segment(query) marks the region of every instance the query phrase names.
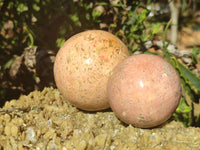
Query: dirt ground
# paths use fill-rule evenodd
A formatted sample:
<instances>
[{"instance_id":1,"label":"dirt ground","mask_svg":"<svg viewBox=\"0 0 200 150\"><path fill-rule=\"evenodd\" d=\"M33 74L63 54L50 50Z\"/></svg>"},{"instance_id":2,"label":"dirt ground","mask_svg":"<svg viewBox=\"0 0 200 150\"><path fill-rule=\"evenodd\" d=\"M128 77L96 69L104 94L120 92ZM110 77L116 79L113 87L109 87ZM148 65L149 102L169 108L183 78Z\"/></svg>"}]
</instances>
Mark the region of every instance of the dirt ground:
<instances>
[{"instance_id":1,"label":"dirt ground","mask_svg":"<svg viewBox=\"0 0 200 150\"><path fill-rule=\"evenodd\" d=\"M51 88L45 88L42 92L36 91L31 92L28 96L23 95L17 100L8 101L2 109L0 109L0 150L7 149L19 150L26 149L30 150L34 149L41 150L45 149L50 150L133 150L138 149L159 150L163 149L170 150L182 149L187 150L198 150L200 146L200 128L196 128L192 127L186 128L180 122L170 121L161 126L151 129L144 129L136 128L130 125L127 125L121 122L110 109L102 112L86 112L78 109L73 106L65 99L63 97L57 89Z\"/></svg>"}]
</instances>

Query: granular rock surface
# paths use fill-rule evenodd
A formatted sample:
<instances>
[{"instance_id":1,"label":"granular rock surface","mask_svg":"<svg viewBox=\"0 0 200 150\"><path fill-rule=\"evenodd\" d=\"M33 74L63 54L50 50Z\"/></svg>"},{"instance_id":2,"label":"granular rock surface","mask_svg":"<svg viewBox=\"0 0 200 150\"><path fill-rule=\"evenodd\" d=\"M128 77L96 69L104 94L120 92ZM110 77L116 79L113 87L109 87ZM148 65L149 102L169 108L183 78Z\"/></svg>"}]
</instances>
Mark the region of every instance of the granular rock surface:
<instances>
[{"instance_id":1,"label":"granular rock surface","mask_svg":"<svg viewBox=\"0 0 200 150\"><path fill-rule=\"evenodd\" d=\"M200 129L192 127L186 128L179 122L172 121L167 123L161 127L150 129L144 129L136 128L130 125L127 125L120 121L111 110L99 112L86 112L76 108L66 101L57 89L50 88L46 88L41 92L35 91L26 96L22 96L17 100L7 101L4 107L0 109L0 149L11 150L34 149L41 150L45 149L50 150L139 150L143 149L148 150L158 150L162 149L171 150L176 150L180 149L185 150L200 150Z\"/></svg>"}]
</instances>

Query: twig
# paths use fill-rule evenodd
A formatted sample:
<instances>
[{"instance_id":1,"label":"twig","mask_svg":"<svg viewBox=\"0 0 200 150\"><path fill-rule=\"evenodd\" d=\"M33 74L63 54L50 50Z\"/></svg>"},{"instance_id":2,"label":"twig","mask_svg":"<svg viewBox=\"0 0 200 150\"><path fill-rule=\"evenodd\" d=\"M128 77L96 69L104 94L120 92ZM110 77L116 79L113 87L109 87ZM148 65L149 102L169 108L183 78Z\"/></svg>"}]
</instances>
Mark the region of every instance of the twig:
<instances>
[{"instance_id":1,"label":"twig","mask_svg":"<svg viewBox=\"0 0 200 150\"><path fill-rule=\"evenodd\" d=\"M2 112L2 114L15 112L16 111L20 111L27 112L31 110L31 108L30 107L26 107L24 108L17 108L5 109L1 109L0 111L0 115Z\"/></svg>"}]
</instances>

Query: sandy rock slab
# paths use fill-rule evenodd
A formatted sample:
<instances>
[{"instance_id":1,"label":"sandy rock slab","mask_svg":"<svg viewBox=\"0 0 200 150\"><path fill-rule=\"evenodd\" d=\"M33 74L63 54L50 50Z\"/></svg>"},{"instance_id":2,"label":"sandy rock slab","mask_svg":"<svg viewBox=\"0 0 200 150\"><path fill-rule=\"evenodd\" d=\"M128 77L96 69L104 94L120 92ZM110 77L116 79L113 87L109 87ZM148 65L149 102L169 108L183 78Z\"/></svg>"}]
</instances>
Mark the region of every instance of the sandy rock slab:
<instances>
[{"instance_id":1,"label":"sandy rock slab","mask_svg":"<svg viewBox=\"0 0 200 150\"><path fill-rule=\"evenodd\" d=\"M62 96L57 89L50 88L46 88L41 92L35 91L26 96L22 96L17 100L8 101L3 108L0 108L0 149L11 150L21 150L25 149L32 150L41 150L45 149L50 150L139 150L143 149L148 150L160 150L164 149L169 150L177 150L181 149L188 150L200 150L200 129L191 127L185 129L181 123L173 121L159 128L147 129L134 128L133 126L124 124L117 118L111 110L100 112L94 112L92 113L79 110L67 102Z\"/></svg>"}]
</instances>

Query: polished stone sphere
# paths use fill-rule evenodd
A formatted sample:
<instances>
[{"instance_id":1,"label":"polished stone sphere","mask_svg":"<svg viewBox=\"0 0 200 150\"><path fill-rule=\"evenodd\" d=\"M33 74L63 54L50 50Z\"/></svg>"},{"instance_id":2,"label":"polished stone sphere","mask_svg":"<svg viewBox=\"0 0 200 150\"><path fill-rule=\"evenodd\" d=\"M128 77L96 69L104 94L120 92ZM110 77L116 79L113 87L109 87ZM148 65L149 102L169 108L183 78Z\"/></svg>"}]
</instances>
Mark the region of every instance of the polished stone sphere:
<instances>
[{"instance_id":1,"label":"polished stone sphere","mask_svg":"<svg viewBox=\"0 0 200 150\"><path fill-rule=\"evenodd\" d=\"M179 76L174 68L167 61L160 57L155 55L147 54L140 54L131 56L126 59L118 65L117 65L109 79L108 84L108 94L110 106L117 116L123 121L128 124L131 124L136 127L145 128L149 128L154 127L163 123L170 118L176 109L179 103L181 96L181 85L180 81Z\"/></svg>"},{"instance_id":2,"label":"polished stone sphere","mask_svg":"<svg viewBox=\"0 0 200 150\"><path fill-rule=\"evenodd\" d=\"M94 111L101 110L109 108L107 93L107 83L110 73L116 65L130 55L128 50L122 41L112 34L108 32L100 30L89 30L77 34L68 39L57 53L54 65L54 76L56 84L59 90L67 100L77 107L84 110L90 111Z\"/></svg>"}]
</instances>

